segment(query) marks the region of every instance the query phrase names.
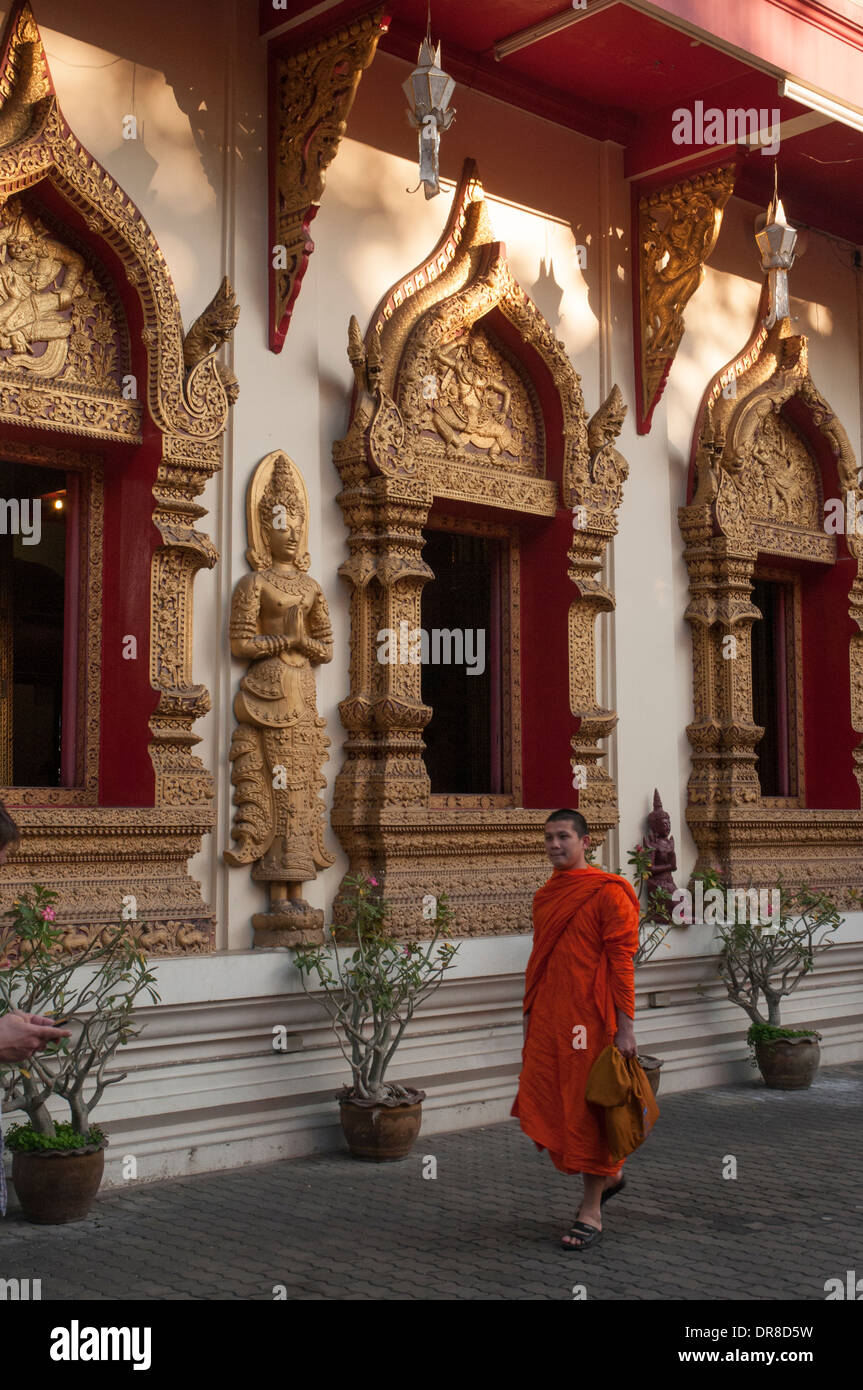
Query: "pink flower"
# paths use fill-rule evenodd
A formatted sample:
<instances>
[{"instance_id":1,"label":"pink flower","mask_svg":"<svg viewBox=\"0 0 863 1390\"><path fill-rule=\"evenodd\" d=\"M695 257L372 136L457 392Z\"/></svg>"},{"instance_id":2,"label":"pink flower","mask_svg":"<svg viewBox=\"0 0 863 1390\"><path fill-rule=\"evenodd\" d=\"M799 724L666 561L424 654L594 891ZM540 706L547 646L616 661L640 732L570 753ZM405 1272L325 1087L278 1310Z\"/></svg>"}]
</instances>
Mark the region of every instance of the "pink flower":
<instances>
[{"instance_id":1,"label":"pink flower","mask_svg":"<svg viewBox=\"0 0 863 1390\"><path fill-rule=\"evenodd\" d=\"M373 886L378 886L378 880L371 876L367 878L367 882Z\"/></svg>"},{"instance_id":2,"label":"pink flower","mask_svg":"<svg viewBox=\"0 0 863 1390\"><path fill-rule=\"evenodd\" d=\"M50 907L47 907L42 910L42 917L44 921L52 921L56 920L56 913L54 909Z\"/></svg>"}]
</instances>

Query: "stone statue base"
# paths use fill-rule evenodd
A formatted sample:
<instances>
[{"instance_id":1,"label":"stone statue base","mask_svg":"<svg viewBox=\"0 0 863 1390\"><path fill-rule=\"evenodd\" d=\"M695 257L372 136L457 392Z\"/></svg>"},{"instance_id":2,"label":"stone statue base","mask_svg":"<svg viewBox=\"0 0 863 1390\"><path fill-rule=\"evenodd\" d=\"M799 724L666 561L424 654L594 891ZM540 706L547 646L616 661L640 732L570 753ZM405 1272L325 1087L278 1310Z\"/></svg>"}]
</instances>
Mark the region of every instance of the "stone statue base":
<instances>
[{"instance_id":1,"label":"stone statue base","mask_svg":"<svg viewBox=\"0 0 863 1390\"><path fill-rule=\"evenodd\" d=\"M312 908L302 899L286 900L285 906L280 910L253 914L254 947L292 947L306 944L319 945L323 943L324 911Z\"/></svg>"}]
</instances>

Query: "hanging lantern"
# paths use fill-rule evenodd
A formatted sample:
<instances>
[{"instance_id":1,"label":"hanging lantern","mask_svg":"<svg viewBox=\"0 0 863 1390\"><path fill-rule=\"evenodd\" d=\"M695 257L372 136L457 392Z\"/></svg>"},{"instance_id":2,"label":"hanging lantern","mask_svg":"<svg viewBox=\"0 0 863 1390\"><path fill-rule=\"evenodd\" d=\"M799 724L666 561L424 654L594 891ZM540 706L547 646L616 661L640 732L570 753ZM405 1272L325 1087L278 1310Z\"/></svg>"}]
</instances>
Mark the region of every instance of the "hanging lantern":
<instances>
[{"instance_id":1,"label":"hanging lantern","mask_svg":"<svg viewBox=\"0 0 863 1390\"><path fill-rule=\"evenodd\" d=\"M434 50L429 32L420 47L417 66L402 87L412 108L407 114L410 121L418 130L419 156L419 177L424 187L426 199L430 199L439 193L439 155L440 133L449 129L456 112L447 108L456 84L440 66L441 56L440 42Z\"/></svg>"},{"instance_id":2,"label":"hanging lantern","mask_svg":"<svg viewBox=\"0 0 863 1390\"><path fill-rule=\"evenodd\" d=\"M769 310L765 323L769 330L777 321L790 316L790 306L787 274L794 262L797 233L786 220L784 209L777 190L770 204L766 217L757 219L756 226L756 241L760 251L762 268L768 275L769 301Z\"/></svg>"}]
</instances>

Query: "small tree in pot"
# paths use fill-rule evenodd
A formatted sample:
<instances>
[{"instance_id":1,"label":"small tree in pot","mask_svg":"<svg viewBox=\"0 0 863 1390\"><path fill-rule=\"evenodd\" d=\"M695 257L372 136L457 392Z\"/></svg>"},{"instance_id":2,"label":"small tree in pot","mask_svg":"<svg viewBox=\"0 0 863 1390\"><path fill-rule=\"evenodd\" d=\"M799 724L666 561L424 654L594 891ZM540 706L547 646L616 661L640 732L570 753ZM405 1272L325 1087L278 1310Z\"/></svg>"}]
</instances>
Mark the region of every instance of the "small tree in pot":
<instances>
[{"instance_id":1,"label":"small tree in pot","mask_svg":"<svg viewBox=\"0 0 863 1390\"><path fill-rule=\"evenodd\" d=\"M157 1003L155 981L139 943L130 935L129 924L108 927L81 950L67 954L63 948L64 929L56 924L56 893L36 884L31 892L22 894L0 931L0 1008L54 1016L72 1029L72 1037L52 1045L26 1063L4 1068L4 1110L23 1110L28 1122L12 1126L5 1141L13 1157L13 1180L26 1217L42 1224L56 1224L85 1217L101 1181L107 1137L89 1118L108 1086L122 1080L126 1073L107 1073L117 1049L141 1031L132 1022L132 1012L142 993ZM71 1121L58 1123L47 1108L51 1097L66 1101Z\"/></svg>"},{"instance_id":2,"label":"small tree in pot","mask_svg":"<svg viewBox=\"0 0 863 1390\"><path fill-rule=\"evenodd\" d=\"M746 1038L767 1087L792 1090L810 1085L820 1063L819 1034L815 1029L795 1030L780 1026L780 1004L814 968L816 955L836 944L831 937L843 920L830 894L803 886L788 887L779 879L779 912L766 923L734 920L716 923L723 944L717 966L731 1000L744 1010L752 1022ZM762 997L767 1013L762 1012Z\"/></svg>"},{"instance_id":3,"label":"small tree in pot","mask_svg":"<svg viewBox=\"0 0 863 1390\"><path fill-rule=\"evenodd\" d=\"M448 934L452 913L445 895L431 902L434 935L424 943L399 941L386 931L387 904L374 878L356 874L346 877L342 893L347 922L329 929L332 945L312 949L296 948L294 960L307 993L311 994L313 976L324 993L312 995L329 1014L341 1050L351 1069L352 1084L339 1095L342 1127L353 1157L371 1161L386 1161L406 1157L419 1132L424 1092L386 1080L386 1073L406 1029L419 1004L441 985L445 973L453 968L458 947L439 938ZM356 949L349 955L339 949L337 935L356 941Z\"/></svg>"}]
</instances>

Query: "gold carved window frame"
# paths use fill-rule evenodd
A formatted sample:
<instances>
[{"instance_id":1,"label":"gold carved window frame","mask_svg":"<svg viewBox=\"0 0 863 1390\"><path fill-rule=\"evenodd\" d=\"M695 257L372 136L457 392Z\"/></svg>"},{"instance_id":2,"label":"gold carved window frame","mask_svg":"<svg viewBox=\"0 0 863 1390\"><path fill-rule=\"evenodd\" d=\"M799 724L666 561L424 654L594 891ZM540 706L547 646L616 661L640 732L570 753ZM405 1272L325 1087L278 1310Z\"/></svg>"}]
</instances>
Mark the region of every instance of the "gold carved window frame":
<instances>
[{"instance_id":1,"label":"gold carved window frame","mask_svg":"<svg viewBox=\"0 0 863 1390\"><path fill-rule=\"evenodd\" d=\"M94 806L98 801L103 578L102 573L102 540L104 529L104 469L101 454L46 447L34 441L7 441L0 436L0 456L10 460L80 474L84 483L78 509L79 545L78 622L76 716L76 785L72 787L54 787L0 786L0 800L9 800L18 805L37 807L62 806Z\"/></svg>"},{"instance_id":2,"label":"gold carved window frame","mask_svg":"<svg viewBox=\"0 0 863 1390\"><path fill-rule=\"evenodd\" d=\"M787 882L804 882L832 893L840 906L853 905L863 874L863 810L856 807L814 808L762 797L756 770L757 727L753 720L751 677L751 628L759 613L751 598L751 579L762 559L836 564L840 550L835 537L787 522L770 524L753 515L747 479L765 412L782 413L803 435L819 464L815 480L820 500L828 482L858 503L863 492L855 456L844 427L809 375L807 340L786 317L766 326L770 300L765 280L755 327L743 352L716 377L705 395L694 433L690 499L678 512L689 579L689 600L685 615L692 629L693 717L687 728L691 751L686 818L698 849L696 869L713 868L730 884L771 885L780 873ZM863 542L850 533L844 542L854 567L845 610L855 625L848 648L852 730L863 735ZM863 798L863 741L852 749L853 770ZM740 658L724 661L724 643L733 635ZM735 391L723 390L733 378Z\"/></svg>"},{"instance_id":3,"label":"gold carved window frame","mask_svg":"<svg viewBox=\"0 0 863 1390\"><path fill-rule=\"evenodd\" d=\"M198 569L214 567L219 555L210 538L195 526L206 511L198 501L209 479L220 469L223 434L239 386L230 369L217 360L218 350L230 339L239 312L228 277L186 332L168 265L148 223L125 190L82 146L60 111L41 35L27 0L17 0L6 21L0 55L0 203L33 190L40 201L72 209L72 222L94 250L116 289L123 273L138 303L128 328L143 351L131 363L138 366L143 398L134 403L135 427L127 429L131 403L111 400L106 414L88 395L85 409L49 391L0 391L0 417L19 427L149 448L153 469L151 522L160 538L150 558L149 663L155 706L149 718L148 752L155 779L152 803L134 806L65 804L62 794L53 805L23 806L16 817L22 833L19 849L0 870L0 914L34 880L61 891L57 920L70 930L70 943L95 936L118 916L120 883L137 898L144 949L161 954L196 954L213 950L215 918L188 866L216 819L213 775L192 750L200 740L192 726L212 707L208 690L192 681L193 585ZM53 410L54 398L64 401L62 417ZM105 262L103 248L113 253L114 265ZM147 420L146 441L137 424Z\"/></svg>"},{"instance_id":4,"label":"gold carved window frame","mask_svg":"<svg viewBox=\"0 0 863 1390\"><path fill-rule=\"evenodd\" d=\"M346 522L348 557L338 571L350 586L349 692L338 708L346 735L330 821L348 856L351 873L374 874L387 896L392 931L410 938L432 934L433 923L421 915L427 898L445 892L452 906L454 931L468 936L530 931L532 897L548 876L541 829L551 806L511 804L509 798L432 796L421 735L433 712L423 703L419 667L377 663L375 636L380 627L419 626L422 588L433 576L422 554L430 518L450 511L488 517L488 525L516 526L523 540L529 523L578 508L580 525L559 565L576 589L570 608L569 643L561 652L561 698L566 700L568 659L570 711L579 731L571 737L572 762L588 769L578 801L600 840L618 820L616 787L600 761L617 716L597 702L596 677L592 630L598 615L614 608L613 594L600 578L603 552L614 533L628 465L613 445L627 410L616 385L593 418L585 410L581 382L563 343L512 274L503 243L496 241L475 163L466 160L443 233L434 249L382 297L364 335L355 317L349 322L348 349L355 385L348 432L332 448L343 487L337 498ZM403 393L403 371L422 332L425 347L455 342L486 319L496 345L509 350L541 400L549 459L534 475L478 456L425 449L410 400ZM346 879L334 904L335 919L344 920ZM509 714L519 742L521 691ZM521 680L517 661L512 661L510 690ZM512 763L521 763L520 748L512 747ZM574 694L573 667L581 678Z\"/></svg>"},{"instance_id":5,"label":"gold carved window frame","mask_svg":"<svg viewBox=\"0 0 863 1390\"><path fill-rule=\"evenodd\" d=\"M797 789L795 794L787 797L769 797L762 795L762 803L766 808L785 809L806 808L805 771L805 713L803 703L802 585L801 577L798 571L790 571L757 561L752 579L784 584L790 592L791 603L786 608L785 618L786 656L786 676L788 688L789 752L789 769L793 782Z\"/></svg>"},{"instance_id":6,"label":"gold carved window frame","mask_svg":"<svg viewBox=\"0 0 863 1390\"><path fill-rule=\"evenodd\" d=\"M424 529L456 534L474 535L507 541L501 582L501 707L503 758L506 779L511 789L508 793L430 793L429 806L435 808L488 808L521 806L523 793L521 691L520 536L517 528L467 518L442 515L433 511Z\"/></svg>"}]
</instances>

